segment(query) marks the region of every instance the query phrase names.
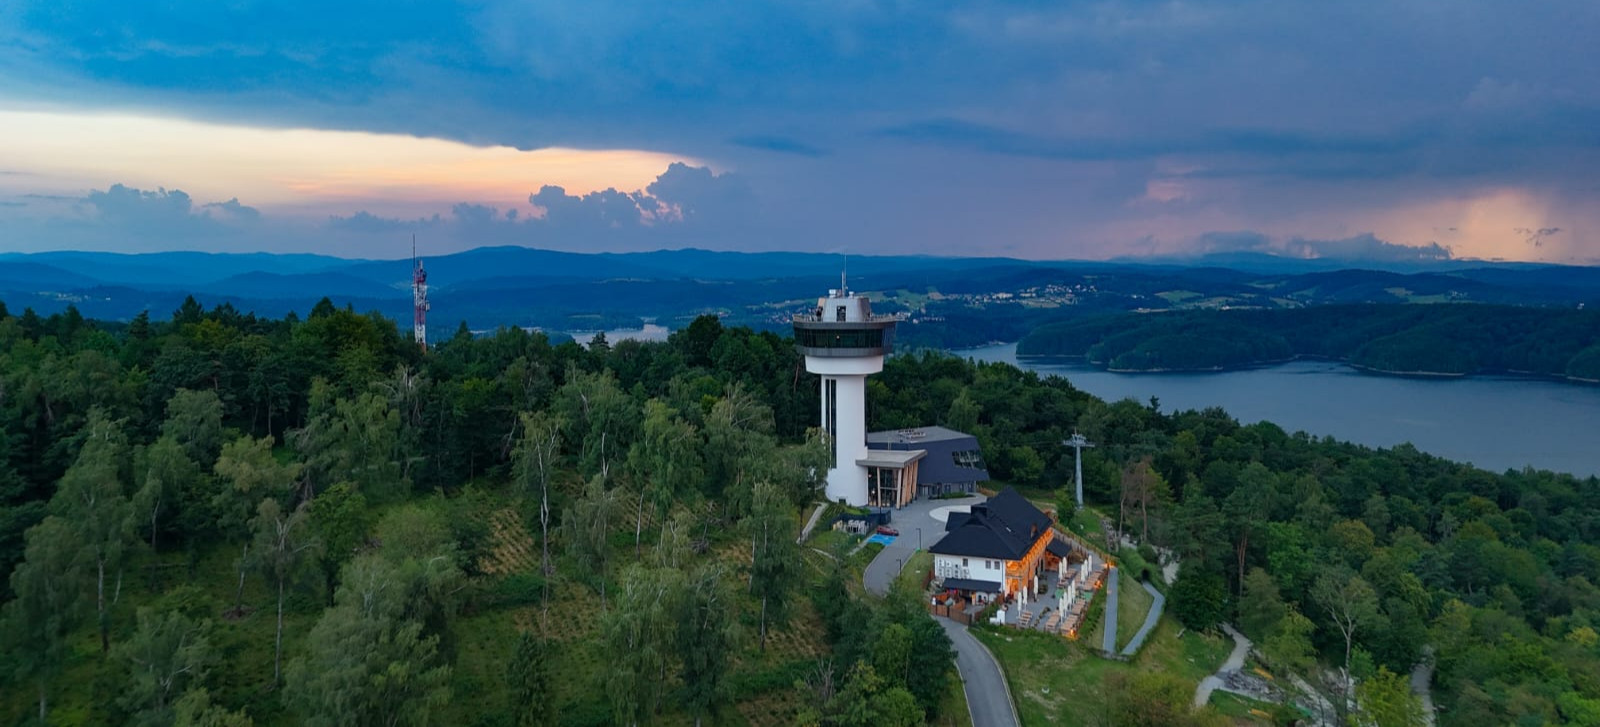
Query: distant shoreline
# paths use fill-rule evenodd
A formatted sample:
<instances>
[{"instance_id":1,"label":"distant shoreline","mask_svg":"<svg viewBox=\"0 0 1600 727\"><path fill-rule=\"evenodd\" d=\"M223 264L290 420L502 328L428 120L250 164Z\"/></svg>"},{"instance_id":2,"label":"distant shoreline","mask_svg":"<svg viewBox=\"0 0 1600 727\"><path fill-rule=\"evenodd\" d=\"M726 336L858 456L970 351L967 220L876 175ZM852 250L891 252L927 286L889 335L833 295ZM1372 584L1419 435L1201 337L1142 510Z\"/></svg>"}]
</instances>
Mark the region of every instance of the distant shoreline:
<instances>
[{"instance_id":1,"label":"distant shoreline","mask_svg":"<svg viewBox=\"0 0 1600 727\"><path fill-rule=\"evenodd\" d=\"M1509 371L1443 372L1419 370L1389 370L1361 365L1342 359L1310 355L1297 355L1289 358L1204 368L1112 368L1101 362L1092 361L1082 355L1052 354L1019 354L1014 358L1047 361L1076 362L1105 372L1128 375L1153 374L1215 374L1263 369L1298 361L1321 361L1345 366L1358 373L1385 377L1448 380L1474 378L1498 378L1516 380L1550 381L1587 386L1600 384L1600 379L1588 379L1579 377L1522 371ZM964 352L1001 345L1017 345L1014 341L950 350L951 354L961 356Z\"/></svg>"}]
</instances>

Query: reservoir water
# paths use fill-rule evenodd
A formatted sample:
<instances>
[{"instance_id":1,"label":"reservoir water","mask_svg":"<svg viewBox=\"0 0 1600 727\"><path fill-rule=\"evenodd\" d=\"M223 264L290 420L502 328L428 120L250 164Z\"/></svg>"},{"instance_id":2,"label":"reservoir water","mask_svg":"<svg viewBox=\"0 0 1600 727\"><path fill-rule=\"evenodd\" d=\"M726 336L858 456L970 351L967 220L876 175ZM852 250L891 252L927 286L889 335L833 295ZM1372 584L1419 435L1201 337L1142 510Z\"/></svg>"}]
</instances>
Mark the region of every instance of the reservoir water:
<instances>
[{"instance_id":1,"label":"reservoir water","mask_svg":"<svg viewBox=\"0 0 1600 727\"><path fill-rule=\"evenodd\" d=\"M952 352L961 357L1010 363L1039 374L1064 376L1076 387L1108 401L1133 398L1143 403L1156 396L1163 412L1219 406L1244 423L1268 420L1290 432L1301 431L1377 447L1392 447L1409 441L1421 451L1495 471L1530 466L1583 476L1600 475L1600 386L1521 378L1484 376L1446 379L1405 378L1364 374L1336 362L1302 361L1262 368L1218 373L1118 374L1059 359L1017 358L1014 343Z\"/></svg>"}]
</instances>

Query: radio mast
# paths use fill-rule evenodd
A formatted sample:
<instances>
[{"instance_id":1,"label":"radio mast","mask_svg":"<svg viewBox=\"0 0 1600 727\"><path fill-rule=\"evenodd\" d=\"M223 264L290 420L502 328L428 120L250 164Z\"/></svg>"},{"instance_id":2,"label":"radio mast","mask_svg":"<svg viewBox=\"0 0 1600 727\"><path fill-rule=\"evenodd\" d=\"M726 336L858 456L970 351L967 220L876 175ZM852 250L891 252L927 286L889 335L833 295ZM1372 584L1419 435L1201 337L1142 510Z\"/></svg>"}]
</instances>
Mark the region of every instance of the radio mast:
<instances>
[{"instance_id":1,"label":"radio mast","mask_svg":"<svg viewBox=\"0 0 1600 727\"><path fill-rule=\"evenodd\" d=\"M417 256L415 235L413 233L412 246L413 290L414 296L414 339L422 351L426 352L427 348L426 329L426 314L430 307L427 295L427 275L422 262Z\"/></svg>"}]
</instances>

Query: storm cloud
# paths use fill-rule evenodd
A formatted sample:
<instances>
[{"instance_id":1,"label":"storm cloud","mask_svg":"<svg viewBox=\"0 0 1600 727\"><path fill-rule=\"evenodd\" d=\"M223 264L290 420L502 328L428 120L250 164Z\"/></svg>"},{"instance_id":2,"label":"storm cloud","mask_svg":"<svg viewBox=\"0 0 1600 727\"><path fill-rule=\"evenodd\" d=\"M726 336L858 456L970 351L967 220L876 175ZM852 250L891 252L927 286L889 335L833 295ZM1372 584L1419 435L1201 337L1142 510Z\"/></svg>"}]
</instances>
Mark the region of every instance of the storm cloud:
<instances>
[{"instance_id":1,"label":"storm cloud","mask_svg":"<svg viewBox=\"0 0 1600 727\"><path fill-rule=\"evenodd\" d=\"M1512 191L1530 201L1463 247L1467 255L1528 254L1600 257L1592 170L1600 163L1600 67L1591 45L1600 34L1600 6L1588 0L1555 0L1528 7L1486 0L1403 0L1383 6L1272 0L1160 3L1108 0L1085 3L669 3L422 0L399 7L379 2L236 4L183 0L156 9L112 0L16 0L0 12L0 103L99 110L138 108L224 123L393 133L519 148L644 149L708 161L718 171L735 170L743 189L697 190L692 206L673 200L674 186L700 184L687 172L655 189L569 190L529 178L530 207L485 220L443 198L413 218L496 230L541 219L527 230L595 235L630 245L695 237L713 248L810 237L864 251L970 252L976 247L1036 257L1107 257L1155 239L1158 250L1194 244L1209 230L1252 228L1279 240L1348 240L1374 229L1380 239L1422 249L1435 242L1416 230L1463 223L1479 200ZM1562 228L1555 247L1514 232ZM338 217L354 220L364 201L350 199ZM1453 218L1401 224L1416 209L1440 217Z\"/></svg>"}]
</instances>

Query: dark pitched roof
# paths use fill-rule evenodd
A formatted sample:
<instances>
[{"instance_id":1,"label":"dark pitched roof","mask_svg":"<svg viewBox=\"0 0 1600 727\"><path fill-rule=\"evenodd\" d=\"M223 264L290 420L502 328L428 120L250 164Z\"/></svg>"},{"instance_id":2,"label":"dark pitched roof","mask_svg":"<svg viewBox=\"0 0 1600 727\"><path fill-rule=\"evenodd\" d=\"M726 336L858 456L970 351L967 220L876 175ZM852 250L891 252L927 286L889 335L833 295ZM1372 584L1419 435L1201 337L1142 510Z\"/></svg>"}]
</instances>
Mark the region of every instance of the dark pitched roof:
<instances>
[{"instance_id":1,"label":"dark pitched roof","mask_svg":"<svg viewBox=\"0 0 1600 727\"><path fill-rule=\"evenodd\" d=\"M1002 585L998 582L974 579L946 578L943 582L943 588L957 590L996 593L1001 592Z\"/></svg>"},{"instance_id":2,"label":"dark pitched roof","mask_svg":"<svg viewBox=\"0 0 1600 727\"><path fill-rule=\"evenodd\" d=\"M947 534L928 549L931 553L1012 560L1020 560L1039 536L1051 527L1050 518L1010 487L983 503L972 507L971 512L964 517L957 517L961 513L953 513L947 522Z\"/></svg>"}]
</instances>

